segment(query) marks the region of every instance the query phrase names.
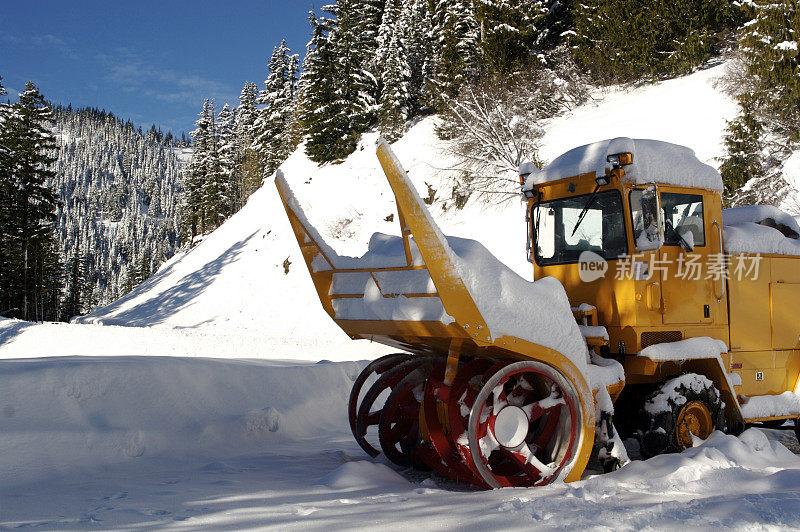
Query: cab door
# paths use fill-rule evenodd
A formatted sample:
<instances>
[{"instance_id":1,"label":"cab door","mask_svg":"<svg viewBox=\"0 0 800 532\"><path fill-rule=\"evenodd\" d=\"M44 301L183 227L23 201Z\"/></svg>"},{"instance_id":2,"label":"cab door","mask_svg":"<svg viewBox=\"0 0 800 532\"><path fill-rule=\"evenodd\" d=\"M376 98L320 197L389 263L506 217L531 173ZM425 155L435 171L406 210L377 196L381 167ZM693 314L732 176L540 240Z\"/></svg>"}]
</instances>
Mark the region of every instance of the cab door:
<instances>
[{"instance_id":1,"label":"cab door","mask_svg":"<svg viewBox=\"0 0 800 532\"><path fill-rule=\"evenodd\" d=\"M712 225L708 219L710 197L701 193L670 192L662 190L660 195L661 205L664 217L664 245L658 253L658 258L654 269L658 270L661 280L663 324L698 324L713 323L720 308L717 298L722 295L722 285L725 281L725 262L719 246L720 240L716 234L709 234L709 226L715 231L721 230L721 225Z\"/></svg>"}]
</instances>

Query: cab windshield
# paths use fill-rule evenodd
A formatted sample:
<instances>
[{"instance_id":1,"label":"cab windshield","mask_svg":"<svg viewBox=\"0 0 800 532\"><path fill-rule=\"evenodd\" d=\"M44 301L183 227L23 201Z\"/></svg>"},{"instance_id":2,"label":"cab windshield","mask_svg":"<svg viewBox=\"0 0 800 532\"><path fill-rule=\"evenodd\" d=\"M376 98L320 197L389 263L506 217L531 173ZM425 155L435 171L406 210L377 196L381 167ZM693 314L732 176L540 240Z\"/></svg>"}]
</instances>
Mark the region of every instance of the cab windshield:
<instances>
[{"instance_id":1,"label":"cab windshield","mask_svg":"<svg viewBox=\"0 0 800 532\"><path fill-rule=\"evenodd\" d=\"M609 190L597 194L592 200L591 194L536 203L532 208L533 244L535 259L540 266L558 264L577 263L582 252L591 251L608 260L616 259L628 253L621 195L617 190ZM585 208L586 211L578 225L578 220Z\"/></svg>"}]
</instances>

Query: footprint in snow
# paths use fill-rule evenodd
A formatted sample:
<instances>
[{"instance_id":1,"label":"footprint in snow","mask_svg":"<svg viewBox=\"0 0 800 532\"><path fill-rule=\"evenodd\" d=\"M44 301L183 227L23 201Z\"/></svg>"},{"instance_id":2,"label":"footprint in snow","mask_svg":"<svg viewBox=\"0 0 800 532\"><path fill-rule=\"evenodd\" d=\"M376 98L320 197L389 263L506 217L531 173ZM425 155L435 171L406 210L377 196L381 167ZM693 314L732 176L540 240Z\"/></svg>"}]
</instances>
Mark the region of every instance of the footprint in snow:
<instances>
[{"instance_id":1,"label":"footprint in snow","mask_svg":"<svg viewBox=\"0 0 800 532\"><path fill-rule=\"evenodd\" d=\"M144 453L145 449L144 435L142 431L136 430L137 431L132 431L126 434L125 441L123 445L123 451L126 456L133 458L141 457Z\"/></svg>"}]
</instances>

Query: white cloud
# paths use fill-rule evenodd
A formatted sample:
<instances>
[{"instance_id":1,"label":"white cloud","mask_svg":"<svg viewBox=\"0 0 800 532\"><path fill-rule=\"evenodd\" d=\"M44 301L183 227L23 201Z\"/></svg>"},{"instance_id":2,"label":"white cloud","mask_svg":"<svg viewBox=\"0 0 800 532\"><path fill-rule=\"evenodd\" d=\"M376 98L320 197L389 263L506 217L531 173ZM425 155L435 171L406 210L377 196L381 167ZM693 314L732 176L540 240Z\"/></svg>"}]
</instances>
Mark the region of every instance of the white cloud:
<instances>
[{"instance_id":1,"label":"white cloud","mask_svg":"<svg viewBox=\"0 0 800 532\"><path fill-rule=\"evenodd\" d=\"M146 97L167 103L185 103L191 105L198 105L206 98L212 97L221 102L228 100L235 102L238 97L238 91L226 83L204 78L196 74L183 72L173 69L156 67L143 60L139 55L127 48L118 48L108 53L99 54L95 57L107 71L106 80L122 86L121 90L130 93L138 93Z\"/></svg>"}]
</instances>

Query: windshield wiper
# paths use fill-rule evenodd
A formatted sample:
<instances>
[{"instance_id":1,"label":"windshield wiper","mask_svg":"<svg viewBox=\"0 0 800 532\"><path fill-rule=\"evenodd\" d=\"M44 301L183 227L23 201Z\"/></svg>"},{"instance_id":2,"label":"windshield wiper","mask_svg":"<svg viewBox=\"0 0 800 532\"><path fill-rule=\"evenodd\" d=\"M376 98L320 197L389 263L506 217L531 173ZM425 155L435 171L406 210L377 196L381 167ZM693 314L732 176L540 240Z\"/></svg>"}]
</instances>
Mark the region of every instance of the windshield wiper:
<instances>
[{"instance_id":1,"label":"windshield wiper","mask_svg":"<svg viewBox=\"0 0 800 532\"><path fill-rule=\"evenodd\" d=\"M582 211L581 211L574 227L570 236L573 236L583 220L594 200L601 185L597 184L593 192Z\"/></svg>"}]
</instances>

